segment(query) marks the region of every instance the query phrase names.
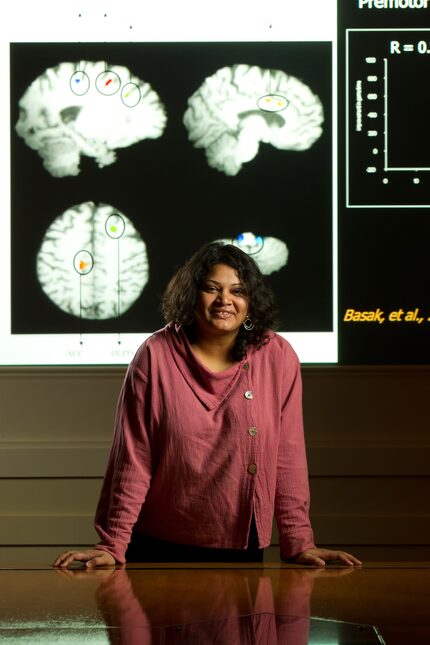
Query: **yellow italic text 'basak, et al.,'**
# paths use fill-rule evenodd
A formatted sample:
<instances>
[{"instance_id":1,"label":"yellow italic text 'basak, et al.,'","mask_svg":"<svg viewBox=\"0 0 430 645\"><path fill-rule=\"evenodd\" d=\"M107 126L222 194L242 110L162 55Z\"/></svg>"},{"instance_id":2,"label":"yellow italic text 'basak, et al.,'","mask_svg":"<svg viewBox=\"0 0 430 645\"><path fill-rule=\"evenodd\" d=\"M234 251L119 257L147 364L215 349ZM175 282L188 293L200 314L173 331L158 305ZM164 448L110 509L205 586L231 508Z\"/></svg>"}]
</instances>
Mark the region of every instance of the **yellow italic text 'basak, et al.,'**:
<instances>
[{"instance_id":1,"label":"yellow italic text 'basak, et al.,'","mask_svg":"<svg viewBox=\"0 0 430 645\"><path fill-rule=\"evenodd\" d=\"M389 311L387 315L385 313L380 307L373 310L358 310L351 308L347 308L343 316L343 322L354 323L360 322L358 323L368 322L381 324L385 322L394 323L414 323L421 324L426 320L425 315L421 314L419 307L411 310L401 308ZM430 323L430 317L426 319Z\"/></svg>"}]
</instances>

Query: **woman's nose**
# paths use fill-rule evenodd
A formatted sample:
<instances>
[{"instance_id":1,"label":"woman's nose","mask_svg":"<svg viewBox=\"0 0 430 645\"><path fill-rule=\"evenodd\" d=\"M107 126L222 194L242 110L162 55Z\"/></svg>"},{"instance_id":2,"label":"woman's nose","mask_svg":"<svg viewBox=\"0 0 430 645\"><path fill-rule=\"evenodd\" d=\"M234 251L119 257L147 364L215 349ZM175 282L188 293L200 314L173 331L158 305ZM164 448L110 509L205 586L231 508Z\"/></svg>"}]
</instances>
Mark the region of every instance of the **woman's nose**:
<instances>
[{"instance_id":1,"label":"woman's nose","mask_svg":"<svg viewBox=\"0 0 430 645\"><path fill-rule=\"evenodd\" d=\"M228 291L227 290L223 290L219 292L218 296L218 300L223 303L227 303L230 302L230 295Z\"/></svg>"}]
</instances>

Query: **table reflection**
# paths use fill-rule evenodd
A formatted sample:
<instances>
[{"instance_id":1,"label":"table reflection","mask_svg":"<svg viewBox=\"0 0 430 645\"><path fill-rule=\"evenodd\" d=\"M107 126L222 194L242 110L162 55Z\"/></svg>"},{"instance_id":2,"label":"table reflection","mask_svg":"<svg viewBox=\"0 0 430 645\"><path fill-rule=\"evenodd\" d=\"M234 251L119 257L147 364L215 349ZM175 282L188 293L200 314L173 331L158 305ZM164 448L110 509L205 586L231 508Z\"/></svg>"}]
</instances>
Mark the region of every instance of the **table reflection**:
<instances>
[{"instance_id":1,"label":"table reflection","mask_svg":"<svg viewBox=\"0 0 430 645\"><path fill-rule=\"evenodd\" d=\"M162 569L154 570L121 568L92 571L60 570L59 574L73 580L81 580L96 575L100 581L95 591L96 602L106 624L110 642L124 644L159 645L167 643L232 645L237 644L278 644L307 645L309 641L310 602L314 581L317 577L335 577L351 573L352 569L296 569L270 570L270 576L262 569Z\"/></svg>"}]
</instances>

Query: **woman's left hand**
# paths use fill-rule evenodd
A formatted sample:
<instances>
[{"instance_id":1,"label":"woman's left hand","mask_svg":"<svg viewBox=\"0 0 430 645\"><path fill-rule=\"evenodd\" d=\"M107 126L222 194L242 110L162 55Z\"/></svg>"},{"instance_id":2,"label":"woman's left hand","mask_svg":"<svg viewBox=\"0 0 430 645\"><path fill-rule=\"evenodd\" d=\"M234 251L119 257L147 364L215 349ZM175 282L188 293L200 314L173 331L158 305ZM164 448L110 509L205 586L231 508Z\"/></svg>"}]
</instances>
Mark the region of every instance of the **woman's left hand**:
<instances>
[{"instance_id":1,"label":"woman's left hand","mask_svg":"<svg viewBox=\"0 0 430 645\"><path fill-rule=\"evenodd\" d=\"M352 555L346 552L326 549L314 548L301 552L289 561L294 563L315 566L325 566L326 562L339 561L348 566L358 566L362 564L361 561Z\"/></svg>"}]
</instances>

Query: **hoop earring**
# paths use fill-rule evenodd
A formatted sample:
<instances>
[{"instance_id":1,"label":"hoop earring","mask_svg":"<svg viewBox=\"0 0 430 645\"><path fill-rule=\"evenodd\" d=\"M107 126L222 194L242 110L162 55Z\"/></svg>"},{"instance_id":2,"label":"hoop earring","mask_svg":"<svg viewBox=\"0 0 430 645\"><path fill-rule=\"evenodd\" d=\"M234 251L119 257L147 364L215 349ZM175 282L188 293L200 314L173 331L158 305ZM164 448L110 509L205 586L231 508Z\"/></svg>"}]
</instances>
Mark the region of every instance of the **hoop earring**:
<instances>
[{"instance_id":1,"label":"hoop earring","mask_svg":"<svg viewBox=\"0 0 430 645\"><path fill-rule=\"evenodd\" d=\"M243 323L243 327L248 331L252 330L254 328L254 324L252 320L248 317L247 317Z\"/></svg>"}]
</instances>

